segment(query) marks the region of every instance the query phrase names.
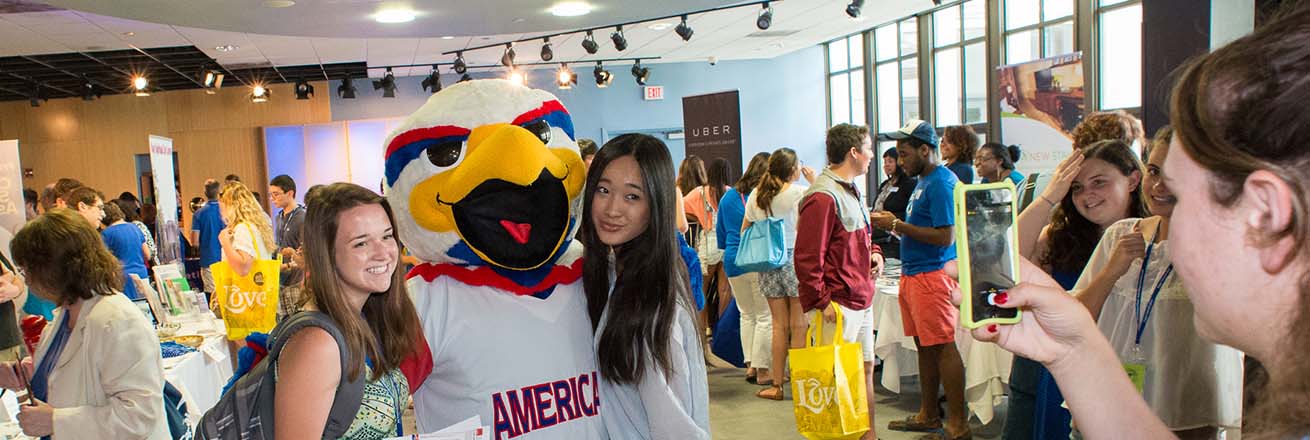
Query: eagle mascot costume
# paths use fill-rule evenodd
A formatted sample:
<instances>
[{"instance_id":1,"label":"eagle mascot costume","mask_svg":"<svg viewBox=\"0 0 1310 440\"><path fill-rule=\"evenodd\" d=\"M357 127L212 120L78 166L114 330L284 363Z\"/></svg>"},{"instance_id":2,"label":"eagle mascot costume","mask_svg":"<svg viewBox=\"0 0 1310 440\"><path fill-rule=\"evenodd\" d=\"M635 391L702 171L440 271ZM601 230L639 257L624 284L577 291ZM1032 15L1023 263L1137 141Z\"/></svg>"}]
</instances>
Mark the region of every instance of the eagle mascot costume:
<instances>
[{"instance_id":1,"label":"eagle mascot costume","mask_svg":"<svg viewBox=\"0 0 1310 440\"><path fill-rule=\"evenodd\" d=\"M458 83L433 95L421 108L404 120L386 140L385 173L386 196L395 211L400 237L411 255L423 262L409 273L407 287L418 312L425 342L402 368L412 383L419 432L431 432L476 415L493 428L493 439L604 439L591 328L581 281L582 246L573 240L580 210L586 170L575 143L572 118L554 95L503 80L477 80Z\"/></svg>"}]
</instances>

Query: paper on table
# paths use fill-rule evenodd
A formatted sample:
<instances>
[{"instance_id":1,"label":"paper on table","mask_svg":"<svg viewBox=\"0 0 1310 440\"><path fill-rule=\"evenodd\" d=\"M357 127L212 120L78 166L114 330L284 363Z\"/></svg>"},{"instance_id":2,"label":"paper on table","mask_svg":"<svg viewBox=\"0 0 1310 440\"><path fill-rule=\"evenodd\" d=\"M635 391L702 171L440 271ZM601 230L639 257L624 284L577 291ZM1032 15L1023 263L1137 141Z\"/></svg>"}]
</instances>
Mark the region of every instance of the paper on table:
<instances>
[{"instance_id":1,"label":"paper on table","mask_svg":"<svg viewBox=\"0 0 1310 440\"><path fill-rule=\"evenodd\" d=\"M480 415L476 415L465 420L433 433L425 434L418 434L407 436L390 438L386 440L489 440L490 427L482 425Z\"/></svg>"}]
</instances>

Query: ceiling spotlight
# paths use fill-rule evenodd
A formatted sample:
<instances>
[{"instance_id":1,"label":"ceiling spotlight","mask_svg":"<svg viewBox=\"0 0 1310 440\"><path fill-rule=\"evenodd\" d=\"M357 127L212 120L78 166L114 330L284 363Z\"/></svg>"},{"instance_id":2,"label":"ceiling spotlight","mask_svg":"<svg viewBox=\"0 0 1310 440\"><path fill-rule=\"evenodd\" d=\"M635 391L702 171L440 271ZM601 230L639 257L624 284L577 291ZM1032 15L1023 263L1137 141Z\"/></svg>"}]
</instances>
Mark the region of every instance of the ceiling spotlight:
<instances>
[{"instance_id":1,"label":"ceiling spotlight","mask_svg":"<svg viewBox=\"0 0 1310 440\"><path fill-rule=\"evenodd\" d=\"M295 94L297 100L308 100L314 93L314 88L307 80L301 79L295 82Z\"/></svg>"},{"instance_id":2,"label":"ceiling spotlight","mask_svg":"<svg viewBox=\"0 0 1310 440\"><path fill-rule=\"evenodd\" d=\"M464 63L464 52L455 52L455 64L454 68L456 73L463 73L468 70L468 65Z\"/></svg>"},{"instance_id":3,"label":"ceiling spotlight","mask_svg":"<svg viewBox=\"0 0 1310 440\"><path fill-rule=\"evenodd\" d=\"M589 4L579 1L568 1L566 2L558 3L549 9L551 14L560 17L571 17L583 15L591 12L592 8Z\"/></svg>"},{"instance_id":4,"label":"ceiling spotlight","mask_svg":"<svg viewBox=\"0 0 1310 440\"><path fill-rule=\"evenodd\" d=\"M553 52L549 38L547 36L544 40L540 55L543 62L548 62L553 60Z\"/></svg>"},{"instance_id":5,"label":"ceiling spotlight","mask_svg":"<svg viewBox=\"0 0 1310 440\"><path fill-rule=\"evenodd\" d=\"M515 53L512 46L512 43L506 43L506 49L501 59L501 64L507 67L513 68L514 64Z\"/></svg>"},{"instance_id":6,"label":"ceiling spotlight","mask_svg":"<svg viewBox=\"0 0 1310 440\"><path fill-rule=\"evenodd\" d=\"M557 73L557 85L560 89L567 90L572 88L572 86L576 84L578 76L568 69L567 65L561 64L560 68Z\"/></svg>"},{"instance_id":7,"label":"ceiling spotlight","mask_svg":"<svg viewBox=\"0 0 1310 440\"><path fill-rule=\"evenodd\" d=\"M253 102L258 103L266 102L271 94L271 91L267 89L261 84L255 84L252 88L252 92L251 96Z\"/></svg>"},{"instance_id":8,"label":"ceiling spotlight","mask_svg":"<svg viewBox=\"0 0 1310 440\"><path fill-rule=\"evenodd\" d=\"M216 74L212 70L208 70L204 72L204 77L203 85L207 88L212 86L216 79Z\"/></svg>"},{"instance_id":9,"label":"ceiling spotlight","mask_svg":"<svg viewBox=\"0 0 1310 440\"><path fill-rule=\"evenodd\" d=\"M356 99L357 88L353 84L352 79L348 73L347 75L337 89L337 94L343 99Z\"/></svg>"},{"instance_id":10,"label":"ceiling spotlight","mask_svg":"<svg viewBox=\"0 0 1310 440\"><path fill-rule=\"evenodd\" d=\"M148 85L148 80L143 76L138 75L134 77L132 82L135 95L140 97L149 96Z\"/></svg>"},{"instance_id":11,"label":"ceiling spotlight","mask_svg":"<svg viewBox=\"0 0 1310 440\"><path fill-rule=\"evenodd\" d=\"M589 54L596 54L599 48L598 44L595 41L593 33L591 30L587 31L584 39L581 44L585 51Z\"/></svg>"},{"instance_id":12,"label":"ceiling spotlight","mask_svg":"<svg viewBox=\"0 0 1310 440\"><path fill-rule=\"evenodd\" d=\"M96 88L94 84L90 82L90 80L83 76L83 83L81 87L82 97L83 101L92 101L102 95L97 92Z\"/></svg>"},{"instance_id":13,"label":"ceiling spotlight","mask_svg":"<svg viewBox=\"0 0 1310 440\"><path fill-rule=\"evenodd\" d=\"M464 82L473 80L473 79L468 73L464 73L458 82Z\"/></svg>"},{"instance_id":14,"label":"ceiling spotlight","mask_svg":"<svg viewBox=\"0 0 1310 440\"><path fill-rule=\"evenodd\" d=\"M621 25L616 27L616 31L610 35L616 49L621 52L627 48L627 42L625 37L623 33L623 29Z\"/></svg>"},{"instance_id":15,"label":"ceiling spotlight","mask_svg":"<svg viewBox=\"0 0 1310 440\"><path fill-rule=\"evenodd\" d=\"M43 88L42 84L37 83L35 87L34 93L29 97L29 102L31 107L39 107L43 101L48 101L48 99L44 97Z\"/></svg>"},{"instance_id":16,"label":"ceiling spotlight","mask_svg":"<svg viewBox=\"0 0 1310 440\"><path fill-rule=\"evenodd\" d=\"M377 12L373 17L377 22L389 24L410 22L410 21L414 20L416 15L414 11L406 9L388 9Z\"/></svg>"},{"instance_id":17,"label":"ceiling spotlight","mask_svg":"<svg viewBox=\"0 0 1310 440\"><path fill-rule=\"evenodd\" d=\"M767 30L771 25L773 11L768 1L762 4L762 9L757 18L756 24L758 29L763 30Z\"/></svg>"},{"instance_id":18,"label":"ceiling spotlight","mask_svg":"<svg viewBox=\"0 0 1310 440\"><path fill-rule=\"evenodd\" d=\"M598 61L596 66L593 71L593 75L598 88L605 88L612 82L613 78L612 74L608 71L603 69L602 63Z\"/></svg>"},{"instance_id":19,"label":"ceiling spotlight","mask_svg":"<svg viewBox=\"0 0 1310 440\"><path fill-rule=\"evenodd\" d=\"M633 66L630 71L636 80L638 85L646 85L650 73L650 69L640 65L640 60L637 60Z\"/></svg>"},{"instance_id":20,"label":"ceiling spotlight","mask_svg":"<svg viewBox=\"0 0 1310 440\"><path fill-rule=\"evenodd\" d=\"M675 28L675 33L679 36L685 41L689 41L694 33L693 29L688 25L687 20L687 15L682 15L680 24Z\"/></svg>"},{"instance_id":21,"label":"ceiling spotlight","mask_svg":"<svg viewBox=\"0 0 1310 440\"><path fill-rule=\"evenodd\" d=\"M396 87L394 75L391 68L387 68L385 74L381 80L373 80L372 82L374 90L383 89L383 97L390 98L394 98L395 96Z\"/></svg>"},{"instance_id":22,"label":"ceiling spotlight","mask_svg":"<svg viewBox=\"0 0 1310 440\"><path fill-rule=\"evenodd\" d=\"M846 8L846 14L852 18L859 18L862 8L864 4L864 0L851 0L850 4Z\"/></svg>"},{"instance_id":23,"label":"ceiling spotlight","mask_svg":"<svg viewBox=\"0 0 1310 440\"><path fill-rule=\"evenodd\" d=\"M422 81L421 85L424 90L429 90L433 93L437 93L443 88L440 80L440 76L437 65L434 65L429 76Z\"/></svg>"},{"instance_id":24,"label":"ceiling spotlight","mask_svg":"<svg viewBox=\"0 0 1310 440\"><path fill-rule=\"evenodd\" d=\"M518 85L526 85L526 79L525 75L521 72L517 70L511 69L507 79L511 82Z\"/></svg>"}]
</instances>

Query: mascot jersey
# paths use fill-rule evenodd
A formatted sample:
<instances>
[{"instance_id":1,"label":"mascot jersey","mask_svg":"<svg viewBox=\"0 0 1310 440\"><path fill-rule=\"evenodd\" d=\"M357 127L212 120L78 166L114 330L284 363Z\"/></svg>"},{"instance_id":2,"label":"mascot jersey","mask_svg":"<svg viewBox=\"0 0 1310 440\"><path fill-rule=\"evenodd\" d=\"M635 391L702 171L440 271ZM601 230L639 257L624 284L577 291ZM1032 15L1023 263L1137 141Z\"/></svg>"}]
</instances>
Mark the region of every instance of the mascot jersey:
<instances>
[{"instance_id":1,"label":"mascot jersey","mask_svg":"<svg viewBox=\"0 0 1310 440\"><path fill-rule=\"evenodd\" d=\"M387 194L403 244L423 263L410 272L407 286L419 315L427 352L406 363L406 375L411 379L419 432L432 432L478 414L493 430L493 439L604 439L591 328L581 281L581 248L572 240L586 171L573 138L572 119L554 95L501 80L480 80L457 83L437 93L395 130L387 140L385 166ZM431 368L414 367L430 361Z\"/></svg>"}]
</instances>

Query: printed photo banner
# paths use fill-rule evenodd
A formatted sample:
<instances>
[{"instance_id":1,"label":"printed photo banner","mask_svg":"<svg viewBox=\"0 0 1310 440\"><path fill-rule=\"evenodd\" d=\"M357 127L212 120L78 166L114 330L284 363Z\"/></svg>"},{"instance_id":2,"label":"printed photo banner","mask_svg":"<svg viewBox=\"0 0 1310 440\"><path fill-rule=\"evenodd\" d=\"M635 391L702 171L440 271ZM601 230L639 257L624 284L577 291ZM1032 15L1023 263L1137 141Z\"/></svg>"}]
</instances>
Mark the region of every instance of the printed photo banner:
<instances>
[{"instance_id":1,"label":"printed photo banner","mask_svg":"<svg viewBox=\"0 0 1310 440\"><path fill-rule=\"evenodd\" d=\"M25 206L23 202L22 171L17 140L5 140L0 142L0 246L6 257L10 257L10 242L16 232L27 222Z\"/></svg>"},{"instance_id":2,"label":"printed photo banner","mask_svg":"<svg viewBox=\"0 0 1310 440\"><path fill-rule=\"evenodd\" d=\"M1003 144L1019 146L1024 154L1018 164L1021 173L1049 172L1072 153L1072 130L1085 117L1086 97L1084 91L1082 52L1069 54L1029 62L998 67L999 91L1001 114L1001 138Z\"/></svg>"},{"instance_id":3,"label":"printed photo banner","mask_svg":"<svg viewBox=\"0 0 1310 440\"><path fill-rule=\"evenodd\" d=\"M175 171L173 167L173 142L171 138L151 135L148 138L157 212L157 234L155 238L159 254L159 262L163 264L180 263L181 257L179 220L178 215L178 193L175 184Z\"/></svg>"}]
</instances>

